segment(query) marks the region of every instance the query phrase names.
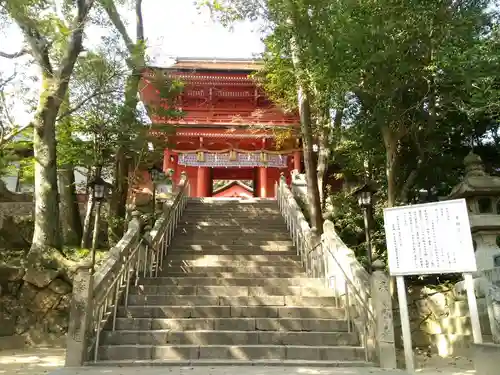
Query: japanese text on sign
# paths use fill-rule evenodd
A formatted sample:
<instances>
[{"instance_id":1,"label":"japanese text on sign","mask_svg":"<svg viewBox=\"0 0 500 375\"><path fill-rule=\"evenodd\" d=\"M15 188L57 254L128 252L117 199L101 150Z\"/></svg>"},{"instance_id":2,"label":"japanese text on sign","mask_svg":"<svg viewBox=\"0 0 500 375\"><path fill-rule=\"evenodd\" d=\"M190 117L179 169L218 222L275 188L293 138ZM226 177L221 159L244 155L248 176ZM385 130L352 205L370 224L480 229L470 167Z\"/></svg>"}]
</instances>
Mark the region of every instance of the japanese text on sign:
<instances>
[{"instance_id":1,"label":"japanese text on sign","mask_svg":"<svg viewBox=\"0 0 500 375\"><path fill-rule=\"evenodd\" d=\"M465 273L477 271L465 198L440 202L390 208L384 210L384 222L389 262L390 275L412 275L446 273Z\"/></svg>"}]
</instances>

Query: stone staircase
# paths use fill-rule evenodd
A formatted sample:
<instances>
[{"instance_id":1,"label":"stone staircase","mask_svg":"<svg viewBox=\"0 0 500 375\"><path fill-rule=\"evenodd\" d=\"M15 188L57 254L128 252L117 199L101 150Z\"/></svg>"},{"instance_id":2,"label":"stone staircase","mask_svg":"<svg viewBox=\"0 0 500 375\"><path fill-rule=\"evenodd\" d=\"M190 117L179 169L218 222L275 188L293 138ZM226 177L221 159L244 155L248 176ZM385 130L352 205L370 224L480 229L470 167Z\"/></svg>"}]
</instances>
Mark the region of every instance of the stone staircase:
<instances>
[{"instance_id":1,"label":"stone staircase","mask_svg":"<svg viewBox=\"0 0 500 375\"><path fill-rule=\"evenodd\" d=\"M318 280L307 278L275 201L267 200L248 201L207 199L199 200L191 199L180 221L159 277L139 279L137 286L131 287L127 307L119 306L114 332L110 323L101 334L97 364L111 363L120 364L257 364L299 364L337 366L367 366L358 335L349 330L343 309L339 308L333 293Z\"/></svg>"}]
</instances>

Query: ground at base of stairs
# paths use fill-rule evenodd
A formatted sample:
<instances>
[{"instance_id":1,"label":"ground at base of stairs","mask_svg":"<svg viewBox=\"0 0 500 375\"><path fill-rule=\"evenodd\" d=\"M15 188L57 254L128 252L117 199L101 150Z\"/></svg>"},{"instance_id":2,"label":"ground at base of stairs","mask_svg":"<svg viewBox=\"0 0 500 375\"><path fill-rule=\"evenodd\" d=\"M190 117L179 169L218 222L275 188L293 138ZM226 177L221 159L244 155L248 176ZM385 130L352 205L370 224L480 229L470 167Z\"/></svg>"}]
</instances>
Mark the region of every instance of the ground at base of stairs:
<instances>
[{"instance_id":1,"label":"ground at base of stairs","mask_svg":"<svg viewBox=\"0 0 500 375\"><path fill-rule=\"evenodd\" d=\"M168 367L100 367L70 368L64 368L51 373L50 375L134 375L139 371L143 375L234 375L237 373L239 375L302 375L306 374L311 375L410 375L406 372L401 370L385 370L377 368L367 367L360 368L350 367L346 368L336 367L316 367L300 366L294 367L272 366L200 366L196 367L188 366L184 367L178 366L172 366ZM458 372L456 370L425 370L418 375L462 375L471 374L471 372Z\"/></svg>"}]
</instances>

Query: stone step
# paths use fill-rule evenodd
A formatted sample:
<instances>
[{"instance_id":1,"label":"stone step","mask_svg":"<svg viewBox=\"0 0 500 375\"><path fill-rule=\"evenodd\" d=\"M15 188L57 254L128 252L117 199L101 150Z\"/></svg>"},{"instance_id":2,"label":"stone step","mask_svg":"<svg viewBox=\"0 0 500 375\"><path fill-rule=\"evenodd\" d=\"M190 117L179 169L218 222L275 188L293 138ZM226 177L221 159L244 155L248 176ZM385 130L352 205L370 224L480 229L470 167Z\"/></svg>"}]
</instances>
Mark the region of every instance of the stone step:
<instances>
[{"instance_id":1,"label":"stone step","mask_svg":"<svg viewBox=\"0 0 500 375\"><path fill-rule=\"evenodd\" d=\"M254 229L253 233L245 232L242 230L238 230L230 232L218 231L217 229L211 228L212 229L203 231L196 229L192 229L188 230L184 229L177 230L175 234L175 241L193 238L204 240L208 240L220 237L223 237L224 239L239 240L266 241L290 241L290 236L288 233L280 232L274 232L260 233Z\"/></svg>"},{"instance_id":2,"label":"stone step","mask_svg":"<svg viewBox=\"0 0 500 375\"><path fill-rule=\"evenodd\" d=\"M256 202L255 203L235 204L192 204L192 203L187 206L187 210L214 210L218 209L231 210L235 210L239 209L244 210L271 210L278 211L278 206L276 202L272 202L265 204L266 203Z\"/></svg>"},{"instance_id":3,"label":"stone step","mask_svg":"<svg viewBox=\"0 0 500 375\"><path fill-rule=\"evenodd\" d=\"M284 217L277 213L269 214L261 212L244 212L240 211L235 213L225 212L221 210L206 211L206 210L195 212L188 210L182 214L180 222L193 221L205 221L213 219L223 221L240 221L255 222L259 220L259 218L265 221L267 221L284 224L285 222Z\"/></svg>"},{"instance_id":4,"label":"stone step","mask_svg":"<svg viewBox=\"0 0 500 375\"><path fill-rule=\"evenodd\" d=\"M274 278L282 278L305 277L305 272L296 270L292 271L291 270L278 272L276 271L257 271L229 272L207 271L200 267L200 269L192 272L187 272L184 270L179 270L175 271L170 269L165 269L159 272L159 277L194 277L227 278L253 278L257 279Z\"/></svg>"},{"instance_id":5,"label":"stone step","mask_svg":"<svg viewBox=\"0 0 500 375\"><path fill-rule=\"evenodd\" d=\"M234 227L245 227L257 229L260 223L270 224L276 227L281 226L281 230L285 224L284 220L280 217L276 217L257 215L250 215L232 216L216 214L211 215L183 215L178 224L185 225L191 225L206 222L210 222L216 224L229 224Z\"/></svg>"},{"instance_id":6,"label":"stone step","mask_svg":"<svg viewBox=\"0 0 500 375\"><path fill-rule=\"evenodd\" d=\"M131 294L148 295L200 295L205 296L209 295L220 296L290 296L317 297L334 297L334 292L332 289L312 287L292 286L284 286L280 287L274 286L269 286L265 287L259 286L210 286L206 285L198 286L171 286L157 284L159 285L148 285L132 287L130 291Z\"/></svg>"},{"instance_id":7,"label":"stone step","mask_svg":"<svg viewBox=\"0 0 500 375\"><path fill-rule=\"evenodd\" d=\"M219 255L209 254L185 253L168 253L166 259L169 261L191 261L189 260L205 261L209 262L214 261L249 262L262 263L286 261L284 262L295 261L300 261L301 257L293 253L289 255L273 254L262 254L258 255L254 254L223 254Z\"/></svg>"},{"instance_id":8,"label":"stone step","mask_svg":"<svg viewBox=\"0 0 500 375\"><path fill-rule=\"evenodd\" d=\"M249 360L233 359L201 359L167 360L158 359L142 360L133 360L100 360L97 362L86 362L84 366L113 367L158 367L162 366L191 367L215 367L222 366L226 367L251 366L257 367L260 366L270 368L268 367L284 368L282 367L303 368L318 368L317 373L322 369L327 368L355 368L357 369L362 367L366 368L375 369L375 364L361 360L308 360L258 359Z\"/></svg>"},{"instance_id":9,"label":"stone step","mask_svg":"<svg viewBox=\"0 0 500 375\"><path fill-rule=\"evenodd\" d=\"M265 215L280 215L279 209L275 206L262 207L257 205L258 206L235 206L231 207L227 206L214 206L210 207L202 206L188 206L185 212L190 213L197 213L201 214L214 213L219 213L240 214L243 212L257 213L261 213Z\"/></svg>"},{"instance_id":10,"label":"stone step","mask_svg":"<svg viewBox=\"0 0 500 375\"><path fill-rule=\"evenodd\" d=\"M241 200L243 199L229 199L211 198L211 200L207 200L208 198L203 198L203 200L198 200L198 198L190 198L188 207L201 206L222 206L220 205L229 206L259 206L266 207L268 206L273 207L277 207L277 200L273 198L262 198L252 197L252 198Z\"/></svg>"},{"instance_id":11,"label":"stone step","mask_svg":"<svg viewBox=\"0 0 500 375\"><path fill-rule=\"evenodd\" d=\"M250 235L267 236L273 237L278 236L288 236L289 240L290 234L281 228L280 229L274 228L269 228L263 229L251 227L244 227L224 226L214 227L191 225L193 226L186 226L178 227L176 233L181 236L189 234L198 236L201 235L225 235L230 236L241 235L248 236Z\"/></svg>"},{"instance_id":12,"label":"stone step","mask_svg":"<svg viewBox=\"0 0 500 375\"><path fill-rule=\"evenodd\" d=\"M227 272L231 273L242 272L252 272L256 273L260 272L264 272L268 273L273 272L281 273L290 272L294 272L299 273L303 271L299 263L293 265L277 265L275 266L261 265L257 263L253 265L248 265L243 263L230 266L229 265L223 266L197 266L179 265L179 264L170 266L167 264L163 264L162 273L176 272L197 273L201 272L214 273L218 272L219 273Z\"/></svg>"},{"instance_id":13,"label":"stone step","mask_svg":"<svg viewBox=\"0 0 500 375\"><path fill-rule=\"evenodd\" d=\"M198 234L190 232L182 233L183 234L176 233L173 242L177 245L182 244L193 245L191 244L200 245L229 245L234 244L255 246L268 245L293 245L289 235L274 236L251 234L236 234L232 235L216 234L212 235L208 234Z\"/></svg>"},{"instance_id":14,"label":"stone step","mask_svg":"<svg viewBox=\"0 0 500 375\"><path fill-rule=\"evenodd\" d=\"M118 317L143 318L246 318L279 318L312 319L345 319L345 311L341 308L329 306L323 307L279 306L205 306L201 305L191 306L185 306L166 305L162 306L129 306L126 308L122 306L118 307Z\"/></svg>"},{"instance_id":15,"label":"stone step","mask_svg":"<svg viewBox=\"0 0 500 375\"><path fill-rule=\"evenodd\" d=\"M364 359L364 349L360 347L344 346L318 346L314 347L291 345L209 345L205 346L191 345L149 345L134 344L130 345L111 345L99 347L99 360L185 360L206 359L255 360L279 360L350 361L358 361Z\"/></svg>"},{"instance_id":16,"label":"stone step","mask_svg":"<svg viewBox=\"0 0 500 375\"><path fill-rule=\"evenodd\" d=\"M233 296L191 295L129 295L127 303L131 306L188 306L270 306L317 307L336 306L337 302L335 298L331 297L308 297L286 296Z\"/></svg>"},{"instance_id":17,"label":"stone step","mask_svg":"<svg viewBox=\"0 0 500 375\"><path fill-rule=\"evenodd\" d=\"M221 267L225 268L229 267L248 268L275 267L302 267L302 262L295 260L290 260L266 261L250 261L234 260L202 259L194 259L182 260L178 259L174 260L170 259L165 259L162 267L175 268L184 268L186 267L190 269L196 267Z\"/></svg>"},{"instance_id":18,"label":"stone step","mask_svg":"<svg viewBox=\"0 0 500 375\"><path fill-rule=\"evenodd\" d=\"M288 345L315 346L350 346L359 345L359 340L356 333L340 332L308 332L298 331L294 332L278 331L230 331L196 330L188 331L162 330L128 331L122 330L120 331L103 331L101 334L101 341L102 345L131 345L135 344L144 345L163 345L167 344L180 345Z\"/></svg>"},{"instance_id":19,"label":"stone step","mask_svg":"<svg viewBox=\"0 0 500 375\"><path fill-rule=\"evenodd\" d=\"M207 245L214 246L234 245L241 246L251 246L260 247L265 246L269 247L276 246L293 246L292 240L276 240L258 239L260 238L252 239L251 237L234 239L221 237L215 238L212 237L196 238L185 236L174 236L172 243L172 247L201 246Z\"/></svg>"},{"instance_id":20,"label":"stone step","mask_svg":"<svg viewBox=\"0 0 500 375\"><path fill-rule=\"evenodd\" d=\"M347 321L338 319L301 319L279 318L183 318L161 319L135 318L117 318L115 329L118 330L140 331L155 330L172 330L176 331L189 330L206 330L229 331L296 331L319 332L346 332L348 329ZM109 324L106 330L110 330Z\"/></svg>"},{"instance_id":21,"label":"stone step","mask_svg":"<svg viewBox=\"0 0 500 375\"><path fill-rule=\"evenodd\" d=\"M237 254L246 255L250 254L259 255L263 255L271 253L277 253L298 254L294 245L256 245L244 244L246 245L238 244L214 245L203 245L195 244L187 245L171 244L168 250L168 253L179 253L183 254L191 252L196 253L203 252L209 254Z\"/></svg>"},{"instance_id":22,"label":"stone step","mask_svg":"<svg viewBox=\"0 0 500 375\"><path fill-rule=\"evenodd\" d=\"M242 225L229 221L218 220L218 223L211 220L201 220L197 218L188 221L183 217L176 228L187 228L212 228L216 227L222 230L236 230L245 228L255 230L259 228L257 221L250 220L247 225ZM265 225L267 231L276 230L287 232L288 230L284 222L274 222L274 221Z\"/></svg>"},{"instance_id":23,"label":"stone step","mask_svg":"<svg viewBox=\"0 0 500 375\"><path fill-rule=\"evenodd\" d=\"M252 277L248 278L232 278L228 277L224 278L212 277L194 277L187 276L183 277L169 277L147 278L140 278L138 281L138 286L158 286L160 287L173 285L184 286L197 286L201 285L208 286L249 286L270 288L274 287L278 288L291 287L314 287L321 288L325 287L323 280L304 277L288 278L256 278Z\"/></svg>"}]
</instances>

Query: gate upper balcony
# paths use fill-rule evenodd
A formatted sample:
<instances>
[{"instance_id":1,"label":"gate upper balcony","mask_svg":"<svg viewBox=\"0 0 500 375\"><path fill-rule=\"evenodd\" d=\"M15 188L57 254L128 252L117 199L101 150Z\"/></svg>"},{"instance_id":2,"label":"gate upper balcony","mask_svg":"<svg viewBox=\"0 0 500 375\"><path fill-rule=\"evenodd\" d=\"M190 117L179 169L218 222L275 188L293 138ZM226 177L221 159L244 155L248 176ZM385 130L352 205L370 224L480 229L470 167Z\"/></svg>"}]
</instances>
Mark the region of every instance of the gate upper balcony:
<instances>
[{"instance_id":1,"label":"gate upper balcony","mask_svg":"<svg viewBox=\"0 0 500 375\"><path fill-rule=\"evenodd\" d=\"M184 115L178 118L167 118L150 112L151 122L159 124L163 123L183 126L198 125L230 126L245 125L259 125L264 127L281 126L298 126L299 122L298 114L283 111L268 99L262 88L252 74L261 69L263 65L260 61L244 59L211 60L203 59L178 59L175 64L167 68L150 67L145 70L141 82L141 94L143 102L153 108L160 106L164 108L177 109L183 111ZM175 98L162 98L160 92L160 86L169 84L173 80L177 80L183 83L182 92Z\"/></svg>"}]
</instances>

